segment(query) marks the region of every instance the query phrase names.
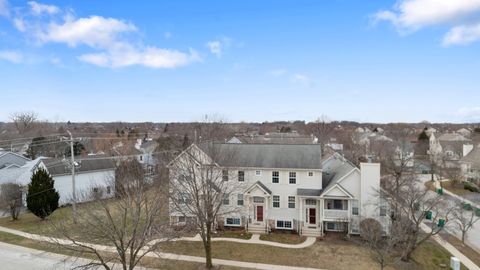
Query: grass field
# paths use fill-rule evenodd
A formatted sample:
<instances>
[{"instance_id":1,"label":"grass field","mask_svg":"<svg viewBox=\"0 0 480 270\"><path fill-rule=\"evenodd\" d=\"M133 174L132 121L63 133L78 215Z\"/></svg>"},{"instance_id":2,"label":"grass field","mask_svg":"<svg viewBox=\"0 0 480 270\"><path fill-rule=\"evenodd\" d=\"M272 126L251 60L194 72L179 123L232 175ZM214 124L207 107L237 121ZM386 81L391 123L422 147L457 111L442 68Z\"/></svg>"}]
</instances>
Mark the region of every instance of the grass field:
<instances>
[{"instance_id":1,"label":"grass field","mask_svg":"<svg viewBox=\"0 0 480 270\"><path fill-rule=\"evenodd\" d=\"M270 241L275 242L289 244L298 244L302 243L306 240L306 236L300 236L296 234L278 233L272 233L268 234L264 234L260 235L260 240Z\"/></svg>"}]
</instances>

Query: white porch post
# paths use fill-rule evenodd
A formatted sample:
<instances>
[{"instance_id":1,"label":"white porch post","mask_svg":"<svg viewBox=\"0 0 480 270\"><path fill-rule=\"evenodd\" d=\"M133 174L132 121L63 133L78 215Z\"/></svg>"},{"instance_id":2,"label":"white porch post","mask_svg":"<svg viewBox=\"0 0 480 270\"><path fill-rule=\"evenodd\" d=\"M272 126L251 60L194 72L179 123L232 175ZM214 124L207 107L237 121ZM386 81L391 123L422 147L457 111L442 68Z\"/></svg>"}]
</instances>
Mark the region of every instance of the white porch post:
<instances>
[{"instance_id":1,"label":"white porch post","mask_svg":"<svg viewBox=\"0 0 480 270\"><path fill-rule=\"evenodd\" d=\"M268 233L269 225L268 218L269 218L268 214L269 204L269 197L267 197L269 196L265 197L264 210L265 213L264 222L266 222L266 225L267 231Z\"/></svg>"},{"instance_id":2,"label":"white porch post","mask_svg":"<svg viewBox=\"0 0 480 270\"><path fill-rule=\"evenodd\" d=\"M299 219L298 224L299 232L300 234L302 229L301 226L302 228L303 214L303 198L301 197L299 197Z\"/></svg>"}]
</instances>

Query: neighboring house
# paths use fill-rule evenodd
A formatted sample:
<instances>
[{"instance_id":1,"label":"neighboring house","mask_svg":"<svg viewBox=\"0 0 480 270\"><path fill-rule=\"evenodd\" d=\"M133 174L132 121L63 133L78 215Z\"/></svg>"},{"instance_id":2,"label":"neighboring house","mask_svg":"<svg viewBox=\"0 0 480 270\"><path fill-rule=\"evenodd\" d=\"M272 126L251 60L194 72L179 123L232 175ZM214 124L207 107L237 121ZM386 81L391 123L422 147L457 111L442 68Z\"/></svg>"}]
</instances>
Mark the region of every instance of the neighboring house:
<instances>
[{"instance_id":1,"label":"neighboring house","mask_svg":"<svg viewBox=\"0 0 480 270\"><path fill-rule=\"evenodd\" d=\"M18 184L26 188L24 190L23 199L24 205L26 205L26 189L27 185L31 182L31 178L34 173L40 168L46 168L41 158L36 158L38 159L32 160L27 159L25 160L17 159L18 163L13 163L0 169L0 184L13 183ZM11 161L17 157L15 153L8 152L8 155L14 158L9 161Z\"/></svg>"},{"instance_id":2,"label":"neighboring house","mask_svg":"<svg viewBox=\"0 0 480 270\"><path fill-rule=\"evenodd\" d=\"M228 215L220 217L219 224L228 227L243 227L249 231L263 233L275 230L291 230L303 235L319 236L328 231L341 231L358 235L361 218L374 218L380 221L386 213L386 208L379 209L379 200L377 192L380 186L380 164L364 163L358 168L337 153L322 160L320 145L256 144L227 144L214 144L220 152L234 153L236 159L225 164L217 164L219 170L229 168L228 174L238 176L230 178L238 188L224 202L224 208L236 207L240 210ZM179 162L183 155L198 155L203 157L194 158L204 165L200 160L209 160L208 148L206 144L192 144L172 162ZM172 222L182 222L188 219L171 207L170 214ZM170 166L170 180L172 184L181 180L182 173L174 170L175 166Z\"/></svg>"},{"instance_id":3,"label":"neighboring house","mask_svg":"<svg viewBox=\"0 0 480 270\"><path fill-rule=\"evenodd\" d=\"M75 161L75 182L77 202L83 202L91 200L94 197L99 197L104 198L113 197L115 192L115 160L108 158L94 158L90 159L86 159ZM71 203L72 199L72 183L71 166L69 160L55 159L44 159L44 163L48 171L55 181L55 189L60 193L60 205Z\"/></svg>"},{"instance_id":4,"label":"neighboring house","mask_svg":"<svg viewBox=\"0 0 480 270\"><path fill-rule=\"evenodd\" d=\"M301 135L295 132L289 133L280 133L274 132L276 133L267 133L264 135L236 135L226 142L229 143L234 143L257 144L316 144L319 140L313 135L309 136Z\"/></svg>"},{"instance_id":5,"label":"neighboring house","mask_svg":"<svg viewBox=\"0 0 480 270\"><path fill-rule=\"evenodd\" d=\"M154 169L157 164L157 162L154 156L156 148L157 148L158 144L156 141L150 140L146 140L138 139L136 144L135 147L140 153L137 157L137 159L140 163L144 165L147 171L153 173Z\"/></svg>"},{"instance_id":6,"label":"neighboring house","mask_svg":"<svg viewBox=\"0 0 480 270\"><path fill-rule=\"evenodd\" d=\"M459 162L462 174L463 175L465 180L480 184L480 145L476 145L468 154L461 158Z\"/></svg>"},{"instance_id":7,"label":"neighboring house","mask_svg":"<svg viewBox=\"0 0 480 270\"><path fill-rule=\"evenodd\" d=\"M459 161L464 155L464 145L468 145L471 144L471 140L458 133L446 133L442 134L437 137L435 133L432 133L429 138L429 145L430 143L429 151L430 155L436 156L443 161L442 165L448 168L454 168L460 166Z\"/></svg>"},{"instance_id":8,"label":"neighboring house","mask_svg":"<svg viewBox=\"0 0 480 270\"><path fill-rule=\"evenodd\" d=\"M0 169L12 167L20 167L26 164L26 162L30 161L31 160L19 154L13 152L1 151L0 152Z\"/></svg>"}]
</instances>

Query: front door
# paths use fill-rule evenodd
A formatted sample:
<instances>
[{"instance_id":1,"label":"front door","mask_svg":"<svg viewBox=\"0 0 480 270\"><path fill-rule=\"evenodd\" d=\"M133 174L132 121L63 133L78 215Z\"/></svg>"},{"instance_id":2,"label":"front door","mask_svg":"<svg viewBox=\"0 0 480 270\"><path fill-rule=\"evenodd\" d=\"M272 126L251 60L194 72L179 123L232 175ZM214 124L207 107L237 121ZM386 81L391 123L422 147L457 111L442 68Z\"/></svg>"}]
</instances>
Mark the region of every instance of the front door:
<instances>
[{"instance_id":1,"label":"front door","mask_svg":"<svg viewBox=\"0 0 480 270\"><path fill-rule=\"evenodd\" d=\"M316 209L314 208L308 208L308 220L309 224L314 225L316 224Z\"/></svg>"},{"instance_id":2,"label":"front door","mask_svg":"<svg viewBox=\"0 0 480 270\"><path fill-rule=\"evenodd\" d=\"M261 222L263 222L263 206L261 205L257 205L256 208L256 221Z\"/></svg>"}]
</instances>

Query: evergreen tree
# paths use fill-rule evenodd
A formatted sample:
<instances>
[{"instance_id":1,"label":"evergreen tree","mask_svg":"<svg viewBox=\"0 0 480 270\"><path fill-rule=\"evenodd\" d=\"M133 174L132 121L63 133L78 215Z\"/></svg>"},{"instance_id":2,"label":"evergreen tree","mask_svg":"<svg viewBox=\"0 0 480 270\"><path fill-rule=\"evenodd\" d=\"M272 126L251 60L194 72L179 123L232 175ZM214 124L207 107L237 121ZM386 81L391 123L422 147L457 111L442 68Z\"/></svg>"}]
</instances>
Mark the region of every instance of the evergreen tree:
<instances>
[{"instance_id":1,"label":"evergreen tree","mask_svg":"<svg viewBox=\"0 0 480 270\"><path fill-rule=\"evenodd\" d=\"M86 149L84 145L82 143L78 142L74 142L73 145L74 156L78 156L82 154ZM70 157L71 154L71 150L70 145L68 145L65 150L65 155L66 157Z\"/></svg>"},{"instance_id":2,"label":"evergreen tree","mask_svg":"<svg viewBox=\"0 0 480 270\"><path fill-rule=\"evenodd\" d=\"M419 134L418 140L421 141L428 141L429 139L428 135L426 134L425 130L423 131Z\"/></svg>"},{"instance_id":3,"label":"evergreen tree","mask_svg":"<svg viewBox=\"0 0 480 270\"><path fill-rule=\"evenodd\" d=\"M185 134L183 139L182 148L185 149L191 144L190 140L187 134Z\"/></svg>"},{"instance_id":4,"label":"evergreen tree","mask_svg":"<svg viewBox=\"0 0 480 270\"><path fill-rule=\"evenodd\" d=\"M52 213L58 208L59 197L59 193L55 190L54 185L54 180L46 170L40 167L31 177L31 182L28 186L27 201L27 208L35 215L43 219L44 219Z\"/></svg>"}]
</instances>

